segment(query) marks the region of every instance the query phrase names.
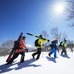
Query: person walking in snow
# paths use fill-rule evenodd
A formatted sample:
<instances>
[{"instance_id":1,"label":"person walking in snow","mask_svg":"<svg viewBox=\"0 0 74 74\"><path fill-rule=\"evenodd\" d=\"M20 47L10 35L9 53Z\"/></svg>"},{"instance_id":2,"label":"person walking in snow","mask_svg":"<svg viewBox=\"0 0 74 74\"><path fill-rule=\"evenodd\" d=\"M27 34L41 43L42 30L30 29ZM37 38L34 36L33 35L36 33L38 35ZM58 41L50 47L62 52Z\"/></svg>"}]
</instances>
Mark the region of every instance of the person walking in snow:
<instances>
[{"instance_id":1,"label":"person walking in snow","mask_svg":"<svg viewBox=\"0 0 74 74\"><path fill-rule=\"evenodd\" d=\"M56 50L59 50L57 48L58 38L55 38L57 39L52 41L50 46L51 48L51 50L49 54L48 54L50 58L51 54L55 53L54 54L54 58L56 58L57 57L56 52Z\"/></svg>"},{"instance_id":2,"label":"person walking in snow","mask_svg":"<svg viewBox=\"0 0 74 74\"><path fill-rule=\"evenodd\" d=\"M67 55L67 50L66 52L67 43L66 45L67 40L65 38L63 42L62 40L61 47L62 47L61 56L64 52L65 55Z\"/></svg>"},{"instance_id":3,"label":"person walking in snow","mask_svg":"<svg viewBox=\"0 0 74 74\"><path fill-rule=\"evenodd\" d=\"M15 50L13 56L7 63L7 64L11 64L13 61L13 60L17 58L20 53L21 55L20 63L25 61L24 60L24 59L26 47L24 43L25 42L25 38L27 37L24 36L20 38L19 42L17 47L16 48L17 43L16 42L18 41L13 42L15 43L14 46Z\"/></svg>"},{"instance_id":4,"label":"person walking in snow","mask_svg":"<svg viewBox=\"0 0 74 74\"><path fill-rule=\"evenodd\" d=\"M43 35L38 35L40 36L36 38L39 38L35 41L35 45L37 49L37 51L31 55L33 56L31 57L35 58L35 55L37 55L36 59L39 59L40 58L41 50L43 43L44 42L49 42L49 40L47 39L45 39L41 36Z\"/></svg>"}]
</instances>

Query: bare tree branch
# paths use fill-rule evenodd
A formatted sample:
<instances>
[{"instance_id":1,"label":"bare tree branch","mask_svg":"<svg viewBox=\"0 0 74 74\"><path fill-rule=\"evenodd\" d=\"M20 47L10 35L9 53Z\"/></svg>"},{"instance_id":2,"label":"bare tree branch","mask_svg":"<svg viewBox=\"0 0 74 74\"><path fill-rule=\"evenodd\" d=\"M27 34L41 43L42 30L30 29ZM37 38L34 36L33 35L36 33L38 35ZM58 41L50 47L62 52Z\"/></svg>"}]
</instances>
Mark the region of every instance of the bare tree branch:
<instances>
[{"instance_id":1,"label":"bare tree branch","mask_svg":"<svg viewBox=\"0 0 74 74\"><path fill-rule=\"evenodd\" d=\"M67 38L67 36L64 32L62 35L61 31L60 33L58 27L54 27L56 28L52 28L50 34L51 32L52 37L56 39L57 37L59 42L60 42L64 40L64 38Z\"/></svg>"},{"instance_id":2,"label":"bare tree branch","mask_svg":"<svg viewBox=\"0 0 74 74\"><path fill-rule=\"evenodd\" d=\"M45 30L44 29L41 33L41 35L45 38L49 37L49 36Z\"/></svg>"},{"instance_id":3,"label":"bare tree branch","mask_svg":"<svg viewBox=\"0 0 74 74\"><path fill-rule=\"evenodd\" d=\"M72 1L67 1L68 5L66 12L68 15L68 19L66 20L70 20L74 19L74 0L70 0Z\"/></svg>"}]
</instances>

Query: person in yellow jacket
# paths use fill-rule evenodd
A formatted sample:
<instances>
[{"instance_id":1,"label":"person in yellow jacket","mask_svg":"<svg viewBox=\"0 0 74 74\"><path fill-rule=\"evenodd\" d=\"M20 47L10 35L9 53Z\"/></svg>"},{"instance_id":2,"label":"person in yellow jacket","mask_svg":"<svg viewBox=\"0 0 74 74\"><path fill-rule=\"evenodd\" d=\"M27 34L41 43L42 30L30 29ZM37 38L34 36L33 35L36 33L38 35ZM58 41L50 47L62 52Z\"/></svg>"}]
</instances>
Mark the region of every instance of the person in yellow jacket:
<instances>
[{"instance_id":1,"label":"person in yellow jacket","mask_svg":"<svg viewBox=\"0 0 74 74\"><path fill-rule=\"evenodd\" d=\"M35 45L37 49L37 50L34 54L33 52L32 56L34 59L35 55L37 55L36 59L39 59L40 58L41 50L42 46L44 42L49 42L49 40L47 39L45 39L41 36L43 35L39 35L38 39L35 41Z\"/></svg>"},{"instance_id":2,"label":"person in yellow jacket","mask_svg":"<svg viewBox=\"0 0 74 74\"><path fill-rule=\"evenodd\" d=\"M65 40L61 43L62 47L62 49L61 56L64 52L65 55L67 55L67 50L66 52L67 43L66 45L67 40Z\"/></svg>"}]
</instances>

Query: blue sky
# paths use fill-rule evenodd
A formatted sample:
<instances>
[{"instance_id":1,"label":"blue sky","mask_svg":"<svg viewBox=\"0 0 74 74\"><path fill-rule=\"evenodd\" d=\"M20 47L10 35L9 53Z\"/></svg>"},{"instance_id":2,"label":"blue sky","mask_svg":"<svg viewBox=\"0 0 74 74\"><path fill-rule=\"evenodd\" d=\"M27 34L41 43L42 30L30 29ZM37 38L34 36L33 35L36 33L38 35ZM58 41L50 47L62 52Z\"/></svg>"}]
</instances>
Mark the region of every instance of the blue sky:
<instances>
[{"instance_id":1,"label":"blue sky","mask_svg":"<svg viewBox=\"0 0 74 74\"><path fill-rule=\"evenodd\" d=\"M34 42L35 38L31 37L26 34L28 32L32 33L36 35L38 35L43 31L41 30L46 30L48 33L50 37L48 38L51 39L52 39L50 35L50 30L55 27L58 27L61 32L65 32L67 34L68 38L69 39L74 40L73 37L74 39L74 34L73 36L74 31L73 28L68 27L67 23L68 24L72 22L73 21L66 21L66 15L59 16L59 17L54 15L54 13L52 13L52 9L53 9L55 3L54 2L58 0L0 0L0 43L2 43L7 40L11 40L15 39L13 40L17 39L21 31L22 32L23 32L26 37L27 37L26 39L26 43L28 43L32 44Z\"/></svg>"}]
</instances>

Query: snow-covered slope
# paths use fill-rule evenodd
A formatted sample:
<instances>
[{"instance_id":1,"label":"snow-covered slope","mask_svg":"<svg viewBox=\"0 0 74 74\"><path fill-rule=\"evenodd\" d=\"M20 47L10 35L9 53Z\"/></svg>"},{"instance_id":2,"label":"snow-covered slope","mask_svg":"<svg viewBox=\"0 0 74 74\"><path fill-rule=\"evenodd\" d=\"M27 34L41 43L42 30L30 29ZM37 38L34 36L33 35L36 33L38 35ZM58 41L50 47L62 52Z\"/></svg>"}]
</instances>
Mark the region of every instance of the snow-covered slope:
<instances>
[{"instance_id":1,"label":"snow-covered slope","mask_svg":"<svg viewBox=\"0 0 74 74\"><path fill-rule=\"evenodd\" d=\"M19 65L18 64L20 60L20 54L18 58L14 60L13 64L9 65L5 65L6 62L5 61L7 57L8 56L2 57L0 57L0 74L74 74L74 53L68 52L68 57L64 56L61 56L60 53L57 53L57 57L55 60L53 57L53 53L51 57L52 58L48 57L48 52L42 52L39 60L32 59L32 56L31 56L33 52L29 52L25 54L25 62Z\"/></svg>"},{"instance_id":2,"label":"snow-covered slope","mask_svg":"<svg viewBox=\"0 0 74 74\"><path fill-rule=\"evenodd\" d=\"M29 44L26 45L26 46L28 50L29 51L36 50L36 47L32 46Z\"/></svg>"}]
</instances>

